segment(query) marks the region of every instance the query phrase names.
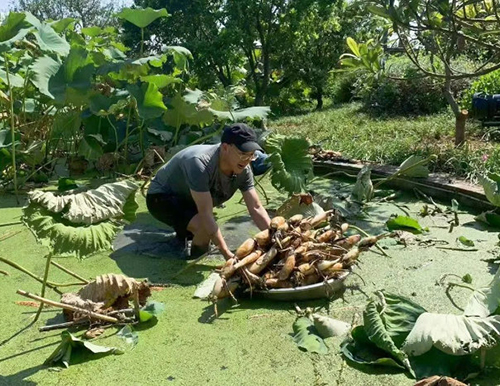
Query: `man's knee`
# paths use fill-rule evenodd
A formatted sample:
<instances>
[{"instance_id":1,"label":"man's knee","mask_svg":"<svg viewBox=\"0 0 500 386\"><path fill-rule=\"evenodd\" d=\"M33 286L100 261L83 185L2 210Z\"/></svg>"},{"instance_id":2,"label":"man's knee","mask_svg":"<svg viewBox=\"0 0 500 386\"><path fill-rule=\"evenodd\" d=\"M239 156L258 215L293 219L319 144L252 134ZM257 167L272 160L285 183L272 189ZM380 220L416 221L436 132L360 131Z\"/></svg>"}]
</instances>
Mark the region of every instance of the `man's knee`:
<instances>
[{"instance_id":1,"label":"man's knee","mask_svg":"<svg viewBox=\"0 0 500 386\"><path fill-rule=\"evenodd\" d=\"M210 240L210 237L206 231L202 224L201 217L201 216L197 214L191 220L188 224L187 229L189 231L193 234L195 239L202 241L206 241L207 245Z\"/></svg>"}]
</instances>

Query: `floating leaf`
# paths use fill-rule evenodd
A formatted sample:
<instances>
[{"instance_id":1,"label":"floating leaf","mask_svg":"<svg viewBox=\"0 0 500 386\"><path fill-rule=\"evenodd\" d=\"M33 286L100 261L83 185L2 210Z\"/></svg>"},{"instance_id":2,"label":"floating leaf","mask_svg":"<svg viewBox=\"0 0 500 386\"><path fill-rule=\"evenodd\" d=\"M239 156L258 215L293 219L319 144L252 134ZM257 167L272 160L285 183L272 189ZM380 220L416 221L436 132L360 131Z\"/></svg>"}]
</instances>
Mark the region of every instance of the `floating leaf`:
<instances>
[{"instance_id":1,"label":"floating leaf","mask_svg":"<svg viewBox=\"0 0 500 386\"><path fill-rule=\"evenodd\" d=\"M488 286L475 290L464 310L464 315L469 316L487 317L491 315L500 315L500 269L498 269L493 279Z\"/></svg>"},{"instance_id":2,"label":"floating leaf","mask_svg":"<svg viewBox=\"0 0 500 386\"><path fill-rule=\"evenodd\" d=\"M125 325L117 334L117 336L124 340L126 343L134 347L137 345L139 337L136 331L134 331L132 327L129 325Z\"/></svg>"},{"instance_id":3,"label":"floating leaf","mask_svg":"<svg viewBox=\"0 0 500 386\"><path fill-rule=\"evenodd\" d=\"M400 175L416 178L427 178L429 175L429 170L425 164L421 164L413 167L413 165L421 162L425 159L420 156L413 155L408 158L399 166L399 170L404 171ZM402 170L410 169L406 171Z\"/></svg>"},{"instance_id":4,"label":"floating leaf","mask_svg":"<svg viewBox=\"0 0 500 386\"><path fill-rule=\"evenodd\" d=\"M387 228L391 231L396 230L404 230L415 234L419 234L426 230L420 226L417 220L410 217L397 215L399 216L391 218L386 223Z\"/></svg>"},{"instance_id":5,"label":"floating leaf","mask_svg":"<svg viewBox=\"0 0 500 386\"><path fill-rule=\"evenodd\" d=\"M294 322L293 327L294 335L293 339L296 344L302 349L306 351L313 352L320 354L326 354L328 351L328 349L322 338L320 338L314 330L314 327L312 322L309 318L305 317L300 317Z\"/></svg>"},{"instance_id":6,"label":"floating leaf","mask_svg":"<svg viewBox=\"0 0 500 386\"><path fill-rule=\"evenodd\" d=\"M321 338L325 339L329 337L341 336L346 334L351 330L351 325L348 323L318 314L312 314L314 326L318 333Z\"/></svg>"},{"instance_id":7,"label":"floating leaf","mask_svg":"<svg viewBox=\"0 0 500 386\"><path fill-rule=\"evenodd\" d=\"M481 348L489 348L495 346L500 335L500 316L480 317L469 317L461 315L441 314L423 313L417 320L414 327L406 339L401 349L410 356L418 356L423 354L430 350L433 346L446 353L452 355L467 355L473 353Z\"/></svg>"},{"instance_id":8,"label":"floating leaf","mask_svg":"<svg viewBox=\"0 0 500 386\"><path fill-rule=\"evenodd\" d=\"M30 201L33 204L38 204L54 213L62 213L62 217L76 224L94 224L109 219L119 217L124 215L122 208L127 198L137 190L138 186L130 181L121 181L102 185L98 188L75 194L57 196L50 192L45 192L36 190L29 193Z\"/></svg>"},{"instance_id":9,"label":"floating leaf","mask_svg":"<svg viewBox=\"0 0 500 386\"><path fill-rule=\"evenodd\" d=\"M500 215L497 214L492 211L490 212L484 212L474 218L476 219L474 220L482 222L494 227L499 228L500 228Z\"/></svg>"},{"instance_id":10,"label":"floating leaf","mask_svg":"<svg viewBox=\"0 0 500 386\"><path fill-rule=\"evenodd\" d=\"M62 341L54 351L46 360L43 364L51 366L60 363L65 367L69 367L72 353L81 350L86 350L93 354L102 354L106 353L111 354L122 354L122 352L116 348L100 346L77 338L67 331L63 331L61 334L61 339Z\"/></svg>"},{"instance_id":11,"label":"floating leaf","mask_svg":"<svg viewBox=\"0 0 500 386\"><path fill-rule=\"evenodd\" d=\"M487 176L480 176L479 179L480 184L483 186L484 191L487 198L492 204L496 206L500 206L500 175L489 172Z\"/></svg>"},{"instance_id":12,"label":"floating leaf","mask_svg":"<svg viewBox=\"0 0 500 386\"><path fill-rule=\"evenodd\" d=\"M458 236L458 241L464 245L468 247L474 247L475 245L473 241L469 239L468 239L464 236L460 236L459 238Z\"/></svg>"}]
</instances>

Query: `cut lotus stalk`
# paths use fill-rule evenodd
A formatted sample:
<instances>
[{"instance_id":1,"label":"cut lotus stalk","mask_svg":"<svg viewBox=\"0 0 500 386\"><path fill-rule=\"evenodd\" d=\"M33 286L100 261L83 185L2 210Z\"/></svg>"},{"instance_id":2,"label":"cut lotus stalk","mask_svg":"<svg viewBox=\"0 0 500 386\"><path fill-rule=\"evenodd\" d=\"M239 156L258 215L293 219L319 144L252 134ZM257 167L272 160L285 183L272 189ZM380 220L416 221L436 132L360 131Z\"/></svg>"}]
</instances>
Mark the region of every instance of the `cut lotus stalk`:
<instances>
[{"instance_id":1,"label":"cut lotus stalk","mask_svg":"<svg viewBox=\"0 0 500 386\"><path fill-rule=\"evenodd\" d=\"M238 269L248 264L250 264L254 262L262 255L262 251L260 250L256 250L248 255L244 258L235 264L233 268Z\"/></svg>"},{"instance_id":2,"label":"cut lotus stalk","mask_svg":"<svg viewBox=\"0 0 500 386\"><path fill-rule=\"evenodd\" d=\"M256 243L254 239L252 238L248 238L250 239L245 240L235 252L235 256L240 259L243 258L253 252Z\"/></svg>"},{"instance_id":3,"label":"cut lotus stalk","mask_svg":"<svg viewBox=\"0 0 500 386\"><path fill-rule=\"evenodd\" d=\"M257 243L259 247L264 247L270 243L271 241L271 234L269 229L267 229L257 233L254 237L254 238Z\"/></svg>"},{"instance_id":4,"label":"cut lotus stalk","mask_svg":"<svg viewBox=\"0 0 500 386\"><path fill-rule=\"evenodd\" d=\"M313 242L304 242L306 243L302 243L297 249L296 247L295 253L299 255L303 255L305 253L311 248L315 245L314 244Z\"/></svg>"},{"instance_id":5,"label":"cut lotus stalk","mask_svg":"<svg viewBox=\"0 0 500 386\"><path fill-rule=\"evenodd\" d=\"M340 262L337 262L331 267L323 272L324 273L329 275L334 273L338 273L340 271L344 269L344 265Z\"/></svg>"},{"instance_id":6,"label":"cut lotus stalk","mask_svg":"<svg viewBox=\"0 0 500 386\"><path fill-rule=\"evenodd\" d=\"M292 253L287 257L283 266L278 275L278 279L280 280L284 280L288 279L288 278L292 272L295 266L296 260L296 255Z\"/></svg>"},{"instance_id":7,"label":"cut lotus stalk","mask_svg":"<svg viewBox=\"0 0 500 386\"><path fill-rule=\"evenodd\" d=\"M288 248L292 242L293 241L293 237L292 236L288 236L284 238L281 241L281 245L283 249Z\"/></svg>"},{"instance_id":8,"label":"cut lotus stalk","mask_svg":"<svg viewBox=\"0 0 500 386\"><path fill-rule=\"evenodd\" d=\"M270 224L270 228L276 230L285 223L286 223L286 219L284 217L280 216L277 216L272 219Z\"/></svg>"},{"instance_id":9,"label":"cut lotus stalk","mask_svg":"<svg viewBox=\"0 0 500 386\"><path fill-rule=\"evenodd\" d=\"M277 246L272 246L269 251L257 259L254 263L250 265L249 270L251 272L255 274L257 274L267 267L276 256L278 251L276 247Z\"/></svg>"},{"instance_id":10,"label":"cut lotus stalk","mask_svg":"<svg viewBox=\"0 0 500 386\"><path fill-rule=\"evenodd\" d=\"M348 230L349 226L349 224L347 223L343 223L341 226L341 233L343 234Z\"/></svg>"},{"instance_id":11,"label":"cut lotus stalk","mask_svg":"<svg viewBox=\"0 0 500 386\"><path fill-rule=\"evenodd\" d=\"M326 253L323 251L322 250L314 249L315 250L306 251L308 252L304 253L301 261L306 262L308 262L319 259L323 259L325 257Z\"/></svg>"},{"instance_id":12,"label":"cut lotus stalk","mask_svg":"<svg viewBox=\"0 0 500 386\"><path fill-rule=\"evenodd\" d=\"M374 236L369 236L362 239L361 239L357 245L359 249L368 249L373 246L381 239L387 236L389 234L380 234L382 235Z\"/></svg>"}]
</instances>

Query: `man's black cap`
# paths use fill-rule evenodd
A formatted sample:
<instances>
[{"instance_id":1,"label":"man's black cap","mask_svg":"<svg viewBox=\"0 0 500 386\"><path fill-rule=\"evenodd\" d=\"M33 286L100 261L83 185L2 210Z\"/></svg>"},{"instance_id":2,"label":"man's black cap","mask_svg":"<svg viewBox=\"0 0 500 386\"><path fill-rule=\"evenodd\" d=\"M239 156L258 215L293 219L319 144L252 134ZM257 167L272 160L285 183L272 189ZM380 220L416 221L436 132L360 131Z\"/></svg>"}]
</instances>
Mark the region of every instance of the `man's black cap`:
<instances>
[{"instance_id":1,"label":"man's black cap","mask_svg":"<svg viewBox=\"0 0 500 386\"><path fill-rule=\"evenodd\" d=\"M231 125L226 126L223 132L221 140L222 143L234 144L240 151L245 152L251 152L257 150L264 151L257 142L257 137L254 130L247 125L243 123L236 123Z\"/></svg>"}]
</instances>

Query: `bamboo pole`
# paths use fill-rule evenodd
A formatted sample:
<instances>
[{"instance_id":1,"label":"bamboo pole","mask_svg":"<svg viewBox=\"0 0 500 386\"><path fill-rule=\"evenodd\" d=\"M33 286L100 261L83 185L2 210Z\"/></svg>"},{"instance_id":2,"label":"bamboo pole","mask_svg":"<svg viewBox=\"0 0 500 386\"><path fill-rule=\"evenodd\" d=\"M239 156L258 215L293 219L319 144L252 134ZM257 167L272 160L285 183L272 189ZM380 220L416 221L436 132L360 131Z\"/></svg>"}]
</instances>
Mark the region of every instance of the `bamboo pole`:
<instances>
[{"instance_id":1,"label":"bamboo pole","mask_svg":"<svg viewBox=\"0 0 500 386\"><path fill-rule=\"evenodd\" d=\"M102 320L113 323L117 323L120 321L116 318L94 312L77 307L71 305L58 302L38 296L22 290L17 290L16 293L21 295L46 304L65 309L75 312L79 312L86 315L91 318Z\"/></svg>"},{"instance_id":2,"label":"bamboo pole","mask_svg":"<svg viewBox=\"0 0 500 386\"><path fill-rule=\"evenodd\" d=\"M84 284L88 284L89 282L89 281L75 273L66 268L59 264L54 261L51 261L51 264L55 266L64 272L74 277L79 280L81 280Z\"/></svg>"}]
</instances>

